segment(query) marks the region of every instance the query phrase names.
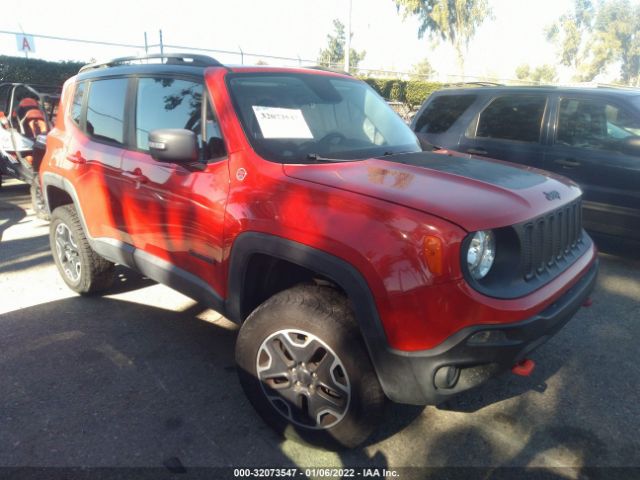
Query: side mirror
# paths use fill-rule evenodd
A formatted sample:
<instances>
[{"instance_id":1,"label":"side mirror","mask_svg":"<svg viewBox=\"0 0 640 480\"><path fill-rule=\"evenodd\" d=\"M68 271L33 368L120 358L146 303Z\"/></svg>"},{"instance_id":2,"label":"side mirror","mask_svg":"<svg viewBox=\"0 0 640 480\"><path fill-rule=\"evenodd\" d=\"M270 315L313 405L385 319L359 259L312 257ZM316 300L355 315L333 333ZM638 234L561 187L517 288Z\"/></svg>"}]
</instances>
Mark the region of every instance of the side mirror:
<instances>
[{"instance_id":1,"label":"side mirror","mask_svg":"<svg viewBox=\"0 0 640 480\"><path fill-rule=\"evenodd\" d=\"M621 149L625 154L633 156L640 156L640 136L630 136L625 138L621 142Z\"/></svg>"},{"instance_id":2,"label":"side mirror","mask_svg":"<svg viewBox=\"0 0 640 480\"><path fill-rule=\"evenodd\" d=\"M419 141L420 147L421 147L423 151L432 151L438 148L434 146L434 145L427 140L425 134L421 133L414 132Z\"/></svg>"},{"instance_id":3,"label":"side mirror","mask_svg":"<svg viewBox=\"0 0 640 480\"><path fill-rule=\"evenodd\" d=\"M199 149L195 133L189 130L183 129L157 129L150 132L148 136L148 144L150 155L156 160L161 162L178 163L183 163L197 161L199 158Z\"/></svg>"}]
</instances>

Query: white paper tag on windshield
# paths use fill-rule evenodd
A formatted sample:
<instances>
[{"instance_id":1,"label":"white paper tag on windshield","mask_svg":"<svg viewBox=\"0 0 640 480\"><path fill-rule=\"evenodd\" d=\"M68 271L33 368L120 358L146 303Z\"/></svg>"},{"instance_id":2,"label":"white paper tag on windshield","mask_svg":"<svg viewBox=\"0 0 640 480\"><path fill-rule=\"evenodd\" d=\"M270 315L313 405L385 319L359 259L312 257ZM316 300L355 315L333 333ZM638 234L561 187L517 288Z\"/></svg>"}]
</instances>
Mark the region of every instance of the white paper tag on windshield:
<instances>
[{"instance_id":1,"label":"white paper tag on windshield","mask_svg":"<svg viewBox=\"0 0 640 480\"><path fill-rule=\"evenodd\" d=\"M300 109L292 109L263 106L252 106L264 138L269 139L285 138L294 139L312 139L313 136L308 126Z\"/></svg>"}]
</instances>

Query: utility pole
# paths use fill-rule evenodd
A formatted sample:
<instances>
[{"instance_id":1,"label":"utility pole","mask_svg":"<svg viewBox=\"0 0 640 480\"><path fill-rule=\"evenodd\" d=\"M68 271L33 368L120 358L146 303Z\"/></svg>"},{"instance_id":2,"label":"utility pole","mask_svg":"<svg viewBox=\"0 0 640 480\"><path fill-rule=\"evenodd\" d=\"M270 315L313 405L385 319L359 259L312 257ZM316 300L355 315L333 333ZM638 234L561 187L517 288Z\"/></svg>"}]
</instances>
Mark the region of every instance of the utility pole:
<instances>
[{"instance_id":1,"label":"utility pole","mask_svg":"<svg viewBox=\"0 0 640 480\"><path fill-rule=\"evenodd\" d=\"M159 32L159 41L160 53L162 57L164 55L164 51L163 38L162 29L160 29Z\"/></svg>"},{"instance_id":2,"label":"utility pole","mask_svg":"<svg viewBox=\"0 0 640 480\"><path fill-rule=\"evenodd\" d=\"M351 22L352 4L352 0L348 0L349 4L348 10L347 29L345 45L345 57L344 68L345 72L349 73L350 67L350 61L351 39Z\"/></svg>"}]
</instances>

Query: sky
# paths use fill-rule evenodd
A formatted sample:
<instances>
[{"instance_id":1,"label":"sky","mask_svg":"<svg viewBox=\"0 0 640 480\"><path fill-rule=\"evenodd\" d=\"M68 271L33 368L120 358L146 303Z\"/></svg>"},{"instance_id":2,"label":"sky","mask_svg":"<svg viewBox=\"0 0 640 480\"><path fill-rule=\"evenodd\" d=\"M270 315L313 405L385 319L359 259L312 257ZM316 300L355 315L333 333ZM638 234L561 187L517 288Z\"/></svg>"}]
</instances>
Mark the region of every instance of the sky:
<instances>
[{"instance_id":1,"label":"sky","mask_svg":"<svg viewBox=\"0 0 640 480\"><path fill-rule=\"evenodd\" d=\"M348 0L207 0L153 1L111 0L107 2L22 0L3 0L3 14L0 18L0 30L131 44L144 45L144 34L146 30L149 44L158 44L158 31L162 28L164 44L232 51L238 51L315 60L333 28L332 20L338 18L346 24L348 15ZM544 39L544 28L573 6L572 0L489 0L493 13L493 19L488 20L479 28L466 56L465 75L501 79L515 78L515 67L526 62L534 67L546 63L557 63L554 48ZM367 52L359 67L405 72L426 57L441 75L459 73L453 49L447 45L438 45L426 38L418 39L418 21L413 18L403 19L397 11L393 0L352 0L352 47ZM36 38L33 57L51 60L78 60L103 59L143 53L143 49L89 45ZM0 55L22 55L17 49L15 35L0 34ZM240 54L211 54L223 62L240 64ZM292 64L286 61L262 58L270 64ZM254 63L259 59L245 54L244 63Z\"/></svg>"}]
</instances>

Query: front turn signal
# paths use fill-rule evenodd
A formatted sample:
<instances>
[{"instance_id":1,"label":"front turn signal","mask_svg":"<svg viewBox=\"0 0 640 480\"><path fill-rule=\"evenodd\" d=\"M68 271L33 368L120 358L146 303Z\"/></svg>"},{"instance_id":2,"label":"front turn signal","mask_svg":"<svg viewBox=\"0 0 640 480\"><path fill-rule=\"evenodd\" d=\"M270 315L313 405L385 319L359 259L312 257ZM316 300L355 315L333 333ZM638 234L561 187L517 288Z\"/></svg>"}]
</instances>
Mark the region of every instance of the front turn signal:
<instances>
[{"instance_id":1,"label":"front turn signal","mask_svg":"<svg viewBox=\"0 0 640 480\"><path fill-rule=\"evenodd\" d=\"M424 238L423 247L425 258L429 269L433 275L438 276L443 275L443 255L442 240L438 237L429 235Z\"/></svg>"}]
</instances>

